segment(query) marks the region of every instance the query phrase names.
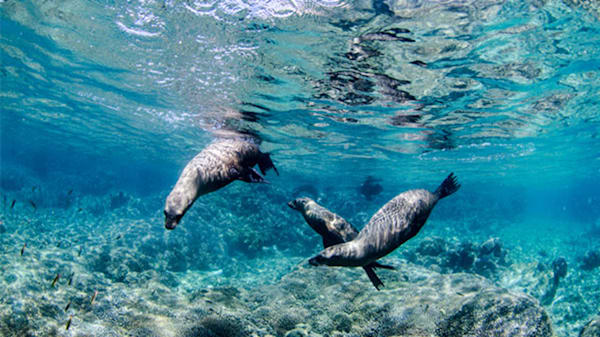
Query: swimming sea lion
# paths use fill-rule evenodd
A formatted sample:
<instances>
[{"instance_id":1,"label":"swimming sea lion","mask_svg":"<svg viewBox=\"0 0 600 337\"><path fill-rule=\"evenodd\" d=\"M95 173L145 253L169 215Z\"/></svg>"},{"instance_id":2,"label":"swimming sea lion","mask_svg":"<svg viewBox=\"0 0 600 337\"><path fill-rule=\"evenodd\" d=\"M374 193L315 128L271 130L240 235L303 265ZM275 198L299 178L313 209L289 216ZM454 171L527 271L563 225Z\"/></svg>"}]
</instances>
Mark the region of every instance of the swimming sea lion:
<instances>
[{"instance_id":1,"label":"swimming sea lion","mask_svg":"<svg viewBox=\"0 0 600 337\"><path fill-rule=\"evenodd\" d=\"M365 266L390 253L402 244L416 235L423 226L436 203L441 199L456 192L460 187L452 172L433 193L422 189L410 190L400 194L384 205L380 210L376 212L367 224L354 239L348 242L328 247L309 260L309 264L316 265L343 266Z\"/></svg>"},{"instance_id":2,"label":"swimming sea lion","mask_svg":"<svg viewBox=\"0 0 600 337\"><path fill-rule=\"evenodd\" d=\"M273 164L268 153L262 153L255 143L241 139L217 139L208 145L185 166L176 184L166 199L164 212L165 216L165 228L173 230L186 212L198 197L217 190L236 180L240 180L251 183L265 182L264 178L251 167L258 165L263 176L267 170L273 168L278 175L277 170Z\"/></svg>"},{"instance_id":3,"label":"swimming sea lion","mask_svg":"<svg viewBox=\"0 0 600 337\"><path fill-rule=\"evenodd\" d=\"M379 194L383 191L383 187L377 182L382 180L378 178L374 178L373 176L368 176L364 182L362 184L359 189L360 193L364 195L368 201L372 201L373 197Z\"/></svg>"},{"instance_id":4,"label":"swimming sea lion","mask_svg":"<svg viewBox=\"0 0 600 337\"><path fill-rule=\"evenodd\" d=\"M324 249L325 248L352 240L358 235L358 231L349 223L345 219L323 207L310 198L304 197L293 200L288 203L289 207L298 211L302 214L305 220L309 225L313 229L322 237ZM382 282L374 272L374 268L394 269L394 267L380 264L376 262L373 262L363 267L373 285L379 290L379 286L384 286Z\"/></svg>"}]
</instances>

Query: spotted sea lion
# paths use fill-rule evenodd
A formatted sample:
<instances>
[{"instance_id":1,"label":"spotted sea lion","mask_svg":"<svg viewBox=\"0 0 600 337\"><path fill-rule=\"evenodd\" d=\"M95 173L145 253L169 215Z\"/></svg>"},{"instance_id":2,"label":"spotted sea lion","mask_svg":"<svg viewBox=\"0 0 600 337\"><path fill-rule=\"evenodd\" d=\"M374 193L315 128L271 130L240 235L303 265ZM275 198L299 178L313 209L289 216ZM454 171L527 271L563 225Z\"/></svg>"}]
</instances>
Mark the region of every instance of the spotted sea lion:
<instances>
[{"instance_id":1,"label":"spotted sea lion","mask_svg":"<svg viewBox=\"0 0 600 337\"><path fill-rule=\"evenodd\" d=\"M236 180L240 180L251 183L265 182L264 178L252 167L258 164L263 176L267 170L273 168L278 175L277 170L273 164L268 153L262 153L256 144L250 141L242 139L217 139L211 143L192 159L184 168L177 182L167 198L164 211L165 217L165 228L173 230L186 212L198 197L217 190Z\"/></svg>"},{"instance_id":2,"label":"spotted sea lion","mask_svg":"<svg viewBox=\"0 0 600 337\"><path fill-rule=\"evenodd\" d=\"M452 172L433 193L423 189L409 190L398 195L387 203L379 210L373 216L367 224L354 239L345 243L334 245L324 249L317 255L309 260L309 264L316 265L343 266L365 266L390 253L402 244L416 235L425 223L433 208L439 200L452 194L458 190L460 186Z\"/></svg>"},{"instance_id":3,"label":"spotted sea lion","mask_svg":"<svg viewBox=\"0 0 600 337\"><path fill-rule=\"evenodd\" d=\"M289 207L300 212L309 226L319 234L322 238L324 248L353 240L359 233L354 227L343 218L320 205L313 200L307 197L294 199L288 203ZM380 264L376 262L373 262L363 267L373 285L378 290L383 284L374 271L375 268L394 269L394 267Z\"/></svg>"}]
</instances>

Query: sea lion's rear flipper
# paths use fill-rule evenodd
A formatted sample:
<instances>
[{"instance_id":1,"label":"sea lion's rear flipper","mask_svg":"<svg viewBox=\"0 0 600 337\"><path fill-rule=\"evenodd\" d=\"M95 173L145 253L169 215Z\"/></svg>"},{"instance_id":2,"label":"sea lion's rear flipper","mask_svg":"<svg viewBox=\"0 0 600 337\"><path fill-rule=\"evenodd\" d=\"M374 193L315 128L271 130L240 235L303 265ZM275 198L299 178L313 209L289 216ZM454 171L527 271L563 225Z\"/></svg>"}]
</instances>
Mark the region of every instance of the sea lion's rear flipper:
<instances>
[{"instance_id":1,"label":"sea lion's rear flipper","mask_svg":"<svg viewBox=\"0 0 600 337\"><path fill-rule=\"evenodd\" d=\"M374 268L387 269L394 270L395 268L394 266L386 265L381 264L377 262L372 262L372 263L368 265Z\"/></svg>"},{"instance_id":2,"label":"sea lion's rear flipper","mask_svg":"<svg viewBox=\"0 0 600 337\"><path fill-rule=\"evenodd\" d=\"M260 153L258 161L258 165L261 172L264 176L266 173L266 171L272 168L276 173L278 175L279 175L278 171L274 165L270 157L270 153Z\"/></svg>"},{"instance_id":3,"label":"sea lion's rear flipper","mask_svg":"<svg viewBox=\"0 0 600 337\"><path fill-rule=\"evenodd\" d=\"M436 190L434 194L438 196L439 200L450 195L457 191L460 187L460 184L458 184L457 179L453 174L454 173L450 173L448 176Z\"/></svg>"},{"instance_id":4,"label":"sea lion's rear flipper","mask_svg":"<svg viewBox=\"0 0 600 337\"><path fill-rule=\"evenodd\" d=\"M242 172L239 176L238 179L239 179L245 182L252 183L267 183L267 182L257 171L252 168L248 168Z\"/></svg>"},{"instance_id":5,"label":"sea lion's rear flipper","mask_svg":"<svg viewBox=\"0 0 600 337\"><path fill-rule=\"evenodd\" d=\"M377 290L380 290L379 287L383 287L384 285L383 283L378 277L374 271L372 265L362 266L370 280Z\"/></svg>"}]
</instances>

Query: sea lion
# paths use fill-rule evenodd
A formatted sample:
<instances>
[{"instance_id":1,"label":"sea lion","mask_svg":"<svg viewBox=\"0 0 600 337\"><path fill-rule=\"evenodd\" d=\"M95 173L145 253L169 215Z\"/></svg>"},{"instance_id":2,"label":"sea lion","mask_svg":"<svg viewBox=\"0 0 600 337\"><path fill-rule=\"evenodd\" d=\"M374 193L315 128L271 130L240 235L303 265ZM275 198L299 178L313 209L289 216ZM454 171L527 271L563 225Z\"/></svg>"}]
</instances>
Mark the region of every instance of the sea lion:
<instances>
[{"instance_id":1,"label":"sea lion","mask_svg":"<svg viewBox=\"0 0 600 337\"><path fill-rule=\"evenodd\" d=\"M373 197L379 194L383 191L383 187L377 182L382 180L378 178L374 178L373 176L368 176L364 182L362 184L359 189L360 193L364 195L368 201L372 201Z\"/></svg>"},{"instance_id":2,"label":"sea lion","mask_svg":"<svg viewBox=\"0 0 600 337\"><path fill-rule=\"evenodd\" d=\"M324 249L325 248L352 240L360 233L349 223L345 219L323 207L308 197L294 199L288 203L289 207L300 212L309 226L322 237ZM373 261L370 265L362 266L370 280L377 290L384 285L383 283L374 272L374 268L394 269L394 266L383 265Z\"/></svg>"},{"instance_id":3,"label":"sea lion","mask_svg":"<svg viewBox=\"0 0 600 337\"><path fill-rule=\"evenodd\" d=\"M266 170L273 168L278 175L277 170L273 164L268 153L262 153L256 144L250 141L242 139L217 139L211 143L192 159L184 168L176 184L166 200L164 212L165 216L165 227L170 230L174 229L186 212L198 197L217 190L236 180L240 180L251 183L265 182L264 178L252 168L257 165L264 176Z\"/></svg>"},{"instance_id":4,"label":"sea lion","mask_svg":"<svg viewBox=\"0 0 600 337\"><path fill-rule=\"evenodd\" d=\"M367 224L353 240L326 248L317 255L309 260L309 264L316 265L343 266L365 266L390 253L402 244L416 235L423 226L436 203L441 199L456 192L460 187L452 172L433 193L423 189L410 190L398 195L383 206L380 210L376 212Z\"/></svg>"}]
</instances>

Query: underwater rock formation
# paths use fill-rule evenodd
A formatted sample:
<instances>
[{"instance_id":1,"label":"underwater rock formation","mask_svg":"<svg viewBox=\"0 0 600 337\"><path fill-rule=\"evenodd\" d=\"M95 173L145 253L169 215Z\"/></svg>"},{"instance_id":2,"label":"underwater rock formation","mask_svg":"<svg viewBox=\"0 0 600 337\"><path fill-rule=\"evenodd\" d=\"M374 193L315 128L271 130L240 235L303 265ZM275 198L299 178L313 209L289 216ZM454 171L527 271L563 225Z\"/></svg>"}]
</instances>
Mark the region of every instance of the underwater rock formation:
<instances>
[{"instance_id":1,"label":"underwater rock formation","mask_svg":"<svg viewBox=\"0 0 600 337\"><path fill-rule=\"evenodd\" d=\"M394 280L382 292L375 292L365 286L359 269L325 268L299 268L285 276L278 284L260 287L251 291L235 288L210 290L194 300L190 311L198 315L194 328L197 332L207 328L212 333L205 336L224 336L220 329L230 329L229 325L215 330L216 323L209 328L202 322L207 319L202 316L212 308L212 312L221 313L214 316L214 320L224 319L249 333L255 333L259 336L320 336L326 334L333 336L475 336L552 336L552 328L548 316L535 299L526 295L513 293L495 286L484 278L468 274L442 275L418 266L402 263Z\"/></svg>"},{"instance_id":2,"label":"underwater rock formation","mask_svg":"<svg viewBox=\"0 0 600 337\"><path fill-rule=\"evenodd\" d=\"M579 337L595 337L600 336L600 315L595 317L589 322L589 323L584 326L579 335Z\"/></svg>"},{"instance_id":3,"label":"underwater rock formation","mask_svg":"<svg viewBox=\"0 0 600 337\"><path fill-rule=\"evenodd\" d=\"M12 332L25 335L38 331L43 335L57 335L64 327L63 322L68 316L62 311L67 299L72 298L74 302L69 310L75 317L69 331L74 335L105 336L226 336L231 337L254 336L259 337L334 336L338 337L443 336L552 336L551 323L547 314L534 298L521 293L514 293L496 286L484 278L475 275L463 273L444 275L413 264L397 261L398 272L390 273L384 290L378 292L366 285L368 281L359 268L319 268L298 266L275 284L253 287L231 286L206 287L200 282L190 286L176 287L190 282L176 275L177 281L151 271L142 272L136 282L85 285L90 276L81 275L82 280L69 287L63 280L52 293L37 297L41 310L33 310L38 305L29 300L23 301L23 294L7 297L10 303L0 317L0 334ZM102 291L92 306L89 297L98 286Z\"/></svg>"},{"instance_id":4,"label":"underwater rock formation","mask_svg":"<svg viewBox=\"0 0 600 337\"><path fill-rule=\"evenodd\" d=\"M541 302L544 306L550 304L553 300L556 294L559 284L560 280L566 276L567 272L567 263L565 257L559 257L553 261L551 266L552 268L552 280L550 285L546 292L541 299Z\"/></svg>"},{"instance_id":5,"label":"underwater rock formation","mask_svg":"<svg viewBox=\"0 0 600 337\"><path fill-rule=\"evenodd\" d=\"M589 250L591 251L587 251L585 255L581 258L582 263L580 267L584 270L590 270L594 269L599 266L600 266L600 252L593 250Z\"/></svg>"},{"instance_id":6,"label":"underwater rock formation","mask_svg":"<svg viewBox=\"0 0 600 337\"><path fill-rule=\"evenodd\" d=\"M417 264L427 266L433 269L444 273L459 272L469 272L474 273L488 277L495 275L499 270L508 265L507 256L507 250L503 247L499 238L492 238L480 244L477 244L467 241L456 243L449 242L440 237L431 236L422 240L415 251L406 251L404 254L408 260Z\"/></svg>"}]
</instances>

